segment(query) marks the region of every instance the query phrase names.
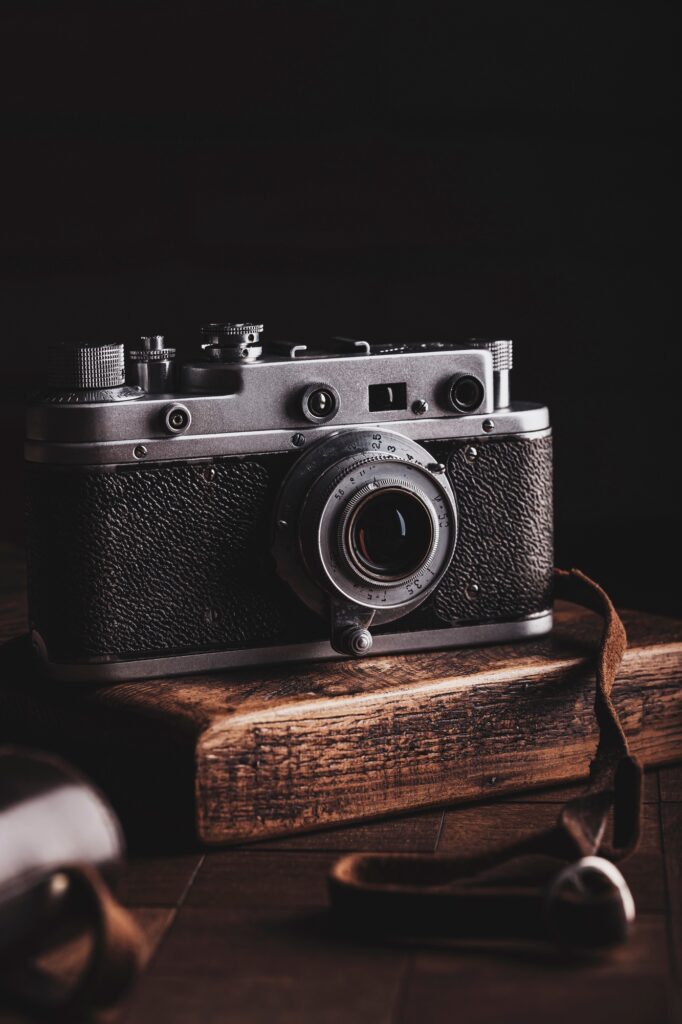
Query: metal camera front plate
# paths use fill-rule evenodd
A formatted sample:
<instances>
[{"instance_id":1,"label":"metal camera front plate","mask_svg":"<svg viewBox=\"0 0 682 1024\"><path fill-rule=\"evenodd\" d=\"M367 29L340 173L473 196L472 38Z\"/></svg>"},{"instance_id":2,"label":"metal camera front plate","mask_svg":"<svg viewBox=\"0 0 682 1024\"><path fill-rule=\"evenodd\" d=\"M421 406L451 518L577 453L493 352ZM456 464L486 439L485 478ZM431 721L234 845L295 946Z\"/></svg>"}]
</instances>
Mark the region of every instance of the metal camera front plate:
<instances>
[{"instance_id":1,"label":"metal camera front plate","mask_svg":"<svg viewBox=\"0 0 682 1024\"><path fill-rule=\"evenodd\" d=\"M358 429L339 432L319 442L297 462L283 482L276 505L273 550L279 573L308 606L322 615L327 613L330 598L343 597L355 605L375 610L374 623L385 623L402 616L422 602L435 587L450 564L455 547L457 523L455 500L445 474L433 473L426 468L433 460L427 451L410 439L392 431ZM434 541L427 560L417 571L400 580L386 584L362 579L344 553L338 537L345 515L357 496L370 487L378 489L392 485L416 493L428 507L432 521Z\"/></svg>"},{"instance_id":2,"label":"metal camera front plate","mask_svg":"<svg viewBox=\"0 0 682 1024\"><path fill-rule=\"evenodd\" d=\"M402 434L438 437L482 434L482 424L492 416L500 420L501 429L513 432L541 429L548 425L547 415L537 414L535 405L494 411L492 358L490 352L471 349L454 349L445 351L334 356L322 359L289 359L273 355L253 363L225 364L225 389L221 394L177 393L173 395L146 395L129 402L103 402L74 405L37 401L28 407L26 457L31 461L47 461L65 464L123 464L137 461L132 450L141 442L147 449L149 462L291 449L291 436L299 431L308 442L343 426L395 424ZM447 401L447 382L457 373L467 372L482 380L486 395L481 408L471 415L457 414ZM303 413L302 397L311 384L326 385L339 395L339 407L332 421L311 422ZM404 385L404 406L372 412L369 396L371 386ZM174 398L182 402L191 413L192 427L180 436L170 434L164 422L164 411Z\"/></svg>"}]
</instances>

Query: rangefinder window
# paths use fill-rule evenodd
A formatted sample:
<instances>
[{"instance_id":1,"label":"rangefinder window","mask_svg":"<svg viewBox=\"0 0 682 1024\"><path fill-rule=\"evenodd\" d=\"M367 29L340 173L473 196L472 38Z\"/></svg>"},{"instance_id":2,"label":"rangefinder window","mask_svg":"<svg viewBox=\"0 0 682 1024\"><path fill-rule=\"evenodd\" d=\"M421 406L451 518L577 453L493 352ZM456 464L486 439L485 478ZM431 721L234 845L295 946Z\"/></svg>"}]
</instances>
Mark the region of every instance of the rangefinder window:
<instances>
[{"instance_id":1,"label":"rangefinder window","mask_svg":"<svg viewBox=\"0 0 682 1024\"><path fill-rule=\"evenodd\" d=\"M407 408L407 391L405 383L393 383L389 384L379 384L369 385L369 410L373 412L396 410L403 410Z\"/></svg>"}]
</instances>

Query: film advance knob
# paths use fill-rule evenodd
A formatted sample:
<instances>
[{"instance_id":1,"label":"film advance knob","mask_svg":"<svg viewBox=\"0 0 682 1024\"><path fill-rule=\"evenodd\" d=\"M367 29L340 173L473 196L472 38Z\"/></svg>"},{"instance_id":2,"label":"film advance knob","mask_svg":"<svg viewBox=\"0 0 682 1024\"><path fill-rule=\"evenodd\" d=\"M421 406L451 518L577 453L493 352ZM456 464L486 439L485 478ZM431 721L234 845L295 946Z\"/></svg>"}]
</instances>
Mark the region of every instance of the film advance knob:
<instances>
[{"instance_id":1,"label":"film advance knob","mask_svg":"<svg viewBox=\"0 0 682 1024\"><path fill-rule=\"evenodd\" d=\"M66 344L50 346L48 357L48 386L52 389L68 391L95 390L119 388L125 383L125 357L123 344L83 344L75 345Z\"/></svg>"}]
</instances>

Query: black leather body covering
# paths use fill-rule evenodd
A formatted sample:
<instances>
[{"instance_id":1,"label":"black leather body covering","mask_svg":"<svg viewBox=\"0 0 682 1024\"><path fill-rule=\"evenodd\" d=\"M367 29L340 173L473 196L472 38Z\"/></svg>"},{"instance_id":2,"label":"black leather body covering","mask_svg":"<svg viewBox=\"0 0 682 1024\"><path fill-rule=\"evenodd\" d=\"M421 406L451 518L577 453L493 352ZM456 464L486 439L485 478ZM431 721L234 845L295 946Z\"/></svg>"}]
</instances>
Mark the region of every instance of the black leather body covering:
<instances>
[{"instance_id":1,"label":"black leather body covering","mask_svg":"<svg viewBox=\"0 0 682 1024\"><path fill-rule=\"evenodd\" d=\"M72 662L135 658L229 648L249 648L328 639L328 624L306 608L276 574L270 553L272 513L278 486L300 452L114 467L57 467L35 464L27 466L30 625L40 633L52 661ZM447 469L459 510L459 537L452 565L434 594L416 612L373 631L395 634L417 629L440 629L463 623L508 621L542 612L551 606L552 547L552 438L509 436L476 440L477 457L469 462L464 453L471 440L421 442Z\"/></svg>"}]
</instances>

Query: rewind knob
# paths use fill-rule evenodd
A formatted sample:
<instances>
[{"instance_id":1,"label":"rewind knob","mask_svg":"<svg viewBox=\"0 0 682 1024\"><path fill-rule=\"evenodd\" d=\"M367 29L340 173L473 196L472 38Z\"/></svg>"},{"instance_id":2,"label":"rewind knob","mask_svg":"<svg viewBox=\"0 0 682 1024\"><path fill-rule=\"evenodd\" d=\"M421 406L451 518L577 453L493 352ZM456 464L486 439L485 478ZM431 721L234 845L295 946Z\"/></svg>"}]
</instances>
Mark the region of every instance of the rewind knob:
<instances>
[{"instance_id":1,"label":"rewind knob","mask_svg":"<svg viewBox=\"0 0 682 1024\"><path fill-rule=\"evenodd\" d=\"M54 402L79 403L116 401L140 397L143 393L140 387L125 387L125 356L123 344L59 344L50 346L48 351L47 380L49 391L45 399Z\"/></svg>"}]
</instances>

